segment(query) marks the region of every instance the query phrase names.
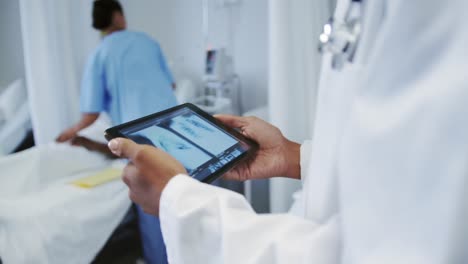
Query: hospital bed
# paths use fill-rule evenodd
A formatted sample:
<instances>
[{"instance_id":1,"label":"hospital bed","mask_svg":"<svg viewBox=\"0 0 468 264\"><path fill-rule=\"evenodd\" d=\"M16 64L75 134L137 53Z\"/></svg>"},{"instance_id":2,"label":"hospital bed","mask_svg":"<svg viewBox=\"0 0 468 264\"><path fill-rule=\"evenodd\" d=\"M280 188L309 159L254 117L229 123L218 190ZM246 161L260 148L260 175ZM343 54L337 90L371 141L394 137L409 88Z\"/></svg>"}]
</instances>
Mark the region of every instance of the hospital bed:
<instances>
[{"instance_id":1,"label":"hospital bed","mask_svg":"<svg viewBox=\"0 0 468 264\"><path fill-rule=\"evenodd\" d=\"M123 161L111 161L99 154L90 152L83 148L71 146L67 144L52 144L33 148L0 158L0 258L5 263L90 263L122 220L131 205L126 186L119 180L114 181L88 189L81 188L71 184L74 180L94 174L107 168L123 168ZM103 128L92 128L102 136Z\"/></svg>"}]
</instances>

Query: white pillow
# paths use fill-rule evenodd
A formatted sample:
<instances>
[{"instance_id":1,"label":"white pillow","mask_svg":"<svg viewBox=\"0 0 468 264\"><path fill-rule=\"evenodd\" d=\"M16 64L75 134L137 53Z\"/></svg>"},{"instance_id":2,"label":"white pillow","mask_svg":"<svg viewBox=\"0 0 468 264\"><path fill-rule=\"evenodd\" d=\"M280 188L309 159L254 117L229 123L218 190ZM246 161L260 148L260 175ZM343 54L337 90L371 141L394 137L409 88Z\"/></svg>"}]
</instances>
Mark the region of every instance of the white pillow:
<instances>
[{"instance_id":1,"label":"white pillow","mask_svg":"<svg viewBox=\"0 0 468 264\"><path fill-rule=\"evenodd\" d=\"M10 84L0 95L0 120L6 121L14 117L14 116L20 107L23 103L23 102L27 100L27 92L22 80L18 79Z\"/></svg>"}]
</instances>

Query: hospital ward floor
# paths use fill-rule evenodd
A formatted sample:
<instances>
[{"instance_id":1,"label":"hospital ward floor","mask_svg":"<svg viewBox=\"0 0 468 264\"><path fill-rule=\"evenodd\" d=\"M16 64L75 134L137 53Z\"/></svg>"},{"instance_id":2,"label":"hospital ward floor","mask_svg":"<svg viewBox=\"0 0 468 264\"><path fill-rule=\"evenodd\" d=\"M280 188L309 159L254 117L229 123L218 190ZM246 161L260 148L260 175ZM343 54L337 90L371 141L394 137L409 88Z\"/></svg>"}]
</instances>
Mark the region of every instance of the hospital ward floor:
<instances>
[{"instance_id":1,"label":"hospital ward floor","mask_svg":"<svg viewBox=\"0 0 468 264\"><path fill-rule=\"evenodd\" d=\"M105 245L92 263L95 264L144 264L143 258L142 247L136 221L133 221L124 225L120 225L113 233L106 243Z\"/></svg>"}]
</instances>

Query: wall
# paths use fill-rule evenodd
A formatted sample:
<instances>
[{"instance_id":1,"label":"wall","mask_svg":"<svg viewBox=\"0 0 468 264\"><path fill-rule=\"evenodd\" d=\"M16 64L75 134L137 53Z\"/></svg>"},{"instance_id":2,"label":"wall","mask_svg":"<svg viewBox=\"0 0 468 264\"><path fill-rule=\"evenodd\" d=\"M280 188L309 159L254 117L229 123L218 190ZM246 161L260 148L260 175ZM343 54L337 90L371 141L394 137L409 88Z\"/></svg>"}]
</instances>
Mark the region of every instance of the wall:
<instances>
[{"instance_id":1,"label":"wall","mask_svg":"<svg viewBox=\"0 0 468 264\"><path fill-rule=\"evenodd\" d=\"M209 32L208 43L211 48L225 47L228 53L233 55L235 72L241 77L241 93L244 111L266 104L267 100L268 48L267 43L268 35L268 0L240 0L238 4L228 8L221 7L218 0L208 0L209 8ZM141 0L137 1L127 0L122 0L128 22L129 28L145 32L158 40L163 48L167 58L172 67L177 79L188 78L200 86L203 73L205 48L206 49L203 31L203 0Z\"/></svg>"},{"instance_id":2,"label":"wall","mask_svg":"<svg viewBox=\"0 0 468 264\"><path fill-rule=\"evenodd\" d=\"M16 79L21 78L24 80L25 73L24 72L24 64L22 44L19 4L19 1L1 0L0 3L0 33L1 37L0 46L0 90Z\"/></svg>"}]
</instances>

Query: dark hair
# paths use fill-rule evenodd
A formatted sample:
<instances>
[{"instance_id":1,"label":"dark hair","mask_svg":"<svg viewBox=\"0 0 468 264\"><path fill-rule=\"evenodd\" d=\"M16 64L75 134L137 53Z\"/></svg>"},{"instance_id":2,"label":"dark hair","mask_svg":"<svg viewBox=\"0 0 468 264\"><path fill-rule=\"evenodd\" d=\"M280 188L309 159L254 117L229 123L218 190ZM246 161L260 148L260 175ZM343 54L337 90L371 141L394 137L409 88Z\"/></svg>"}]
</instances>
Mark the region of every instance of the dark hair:
<instances>
[{"instance_id":1,"label":"dark hair","mask_svg":"<svg viewBox=\"0 0 468 264\"><path fill-rule=\"evenodd\" d=\"M101 30L108 28L112 22L113 12L117 11L123 14L123 9L119 2L114 0L95 0L93 5L92 18L93 20L92 25L94 29Z\"/></svg>"}]
</instances>

